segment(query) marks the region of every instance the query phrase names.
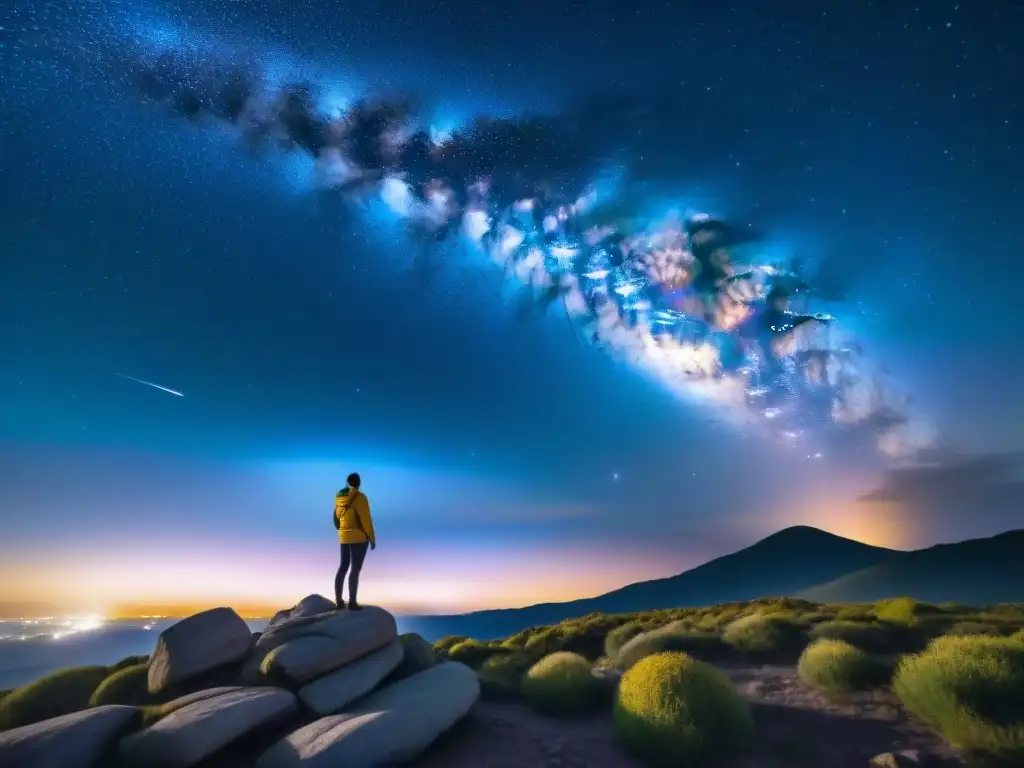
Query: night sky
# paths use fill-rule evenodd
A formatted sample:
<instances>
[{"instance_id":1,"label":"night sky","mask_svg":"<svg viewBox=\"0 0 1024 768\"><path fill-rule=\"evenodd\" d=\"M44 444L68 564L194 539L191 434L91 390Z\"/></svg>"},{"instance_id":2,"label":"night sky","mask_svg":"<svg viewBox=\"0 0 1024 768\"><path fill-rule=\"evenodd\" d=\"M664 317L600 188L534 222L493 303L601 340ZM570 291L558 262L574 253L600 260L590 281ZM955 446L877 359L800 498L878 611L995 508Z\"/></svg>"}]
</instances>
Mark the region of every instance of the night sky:
<instances>
[{"instance_id":1,"label":"night sky","mask_svg":"<svg viewBox=\"0 0 1024 768\"><path fill-rule=\"evenodd\" d=\"M1014 453L1024 449L1024 361L1019 353L1024 153L1024 6L995 2L799 2L661 3L317 2L13 2L0 11L0 613L72 608L106 611L174 603L290 604L310 592L330 593L338 547L328 514L348 471L361 471L381 543L367 561L361 596L399 610L450 611L575 598L683 570L792 524L811 524L874 544L910 548L1024 526L1024 500ZM436 257L426 272L412 267L423 248L392 223L314 192L308 159L293 151L246 152L224 126L175 120L97 62L137 40L171 46L219 41L247 47L269 69L299 66L339 100L366 89L408 88L421 95L441 132L476 114L565 113L589 97L626 92L639 102L675 104L671 121L652 123L633 158L651 184L655 205L705 208L750 221L767 233L767 248L827 254L849 281L852 298L839 315L886 365L937 434L941 456L914 475L869 455L806 457L724 423L601 351L579 343L562 314L520 317L491 265ZM156 383L185 397L136 383L125 375Z\"/></svg>"}]
</instances>

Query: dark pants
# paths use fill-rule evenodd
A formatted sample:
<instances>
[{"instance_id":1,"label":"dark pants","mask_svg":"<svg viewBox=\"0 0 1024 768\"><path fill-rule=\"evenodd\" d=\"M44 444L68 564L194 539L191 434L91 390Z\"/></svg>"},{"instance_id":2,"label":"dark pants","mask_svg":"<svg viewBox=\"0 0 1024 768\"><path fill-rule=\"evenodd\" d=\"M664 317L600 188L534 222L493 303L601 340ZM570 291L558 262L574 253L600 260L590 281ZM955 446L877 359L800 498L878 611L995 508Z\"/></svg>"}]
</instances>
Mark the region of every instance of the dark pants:
<instances>
[{"instance_id":1,"label":"dark pants","mask_svg":"<svg viewBox=\"0 0 1024 768\"><path fill-rule=\"evenodd\" d=\"M336 575L335 584L336 601L340 606L342 602L342 592L345 577L351 566L351 572L349 576L349 594L350 602L357 603L357 596L359 577L369 546L368 542L349 544L344 543L340 544L341 562Z\"/></svg>"}]
</instances>

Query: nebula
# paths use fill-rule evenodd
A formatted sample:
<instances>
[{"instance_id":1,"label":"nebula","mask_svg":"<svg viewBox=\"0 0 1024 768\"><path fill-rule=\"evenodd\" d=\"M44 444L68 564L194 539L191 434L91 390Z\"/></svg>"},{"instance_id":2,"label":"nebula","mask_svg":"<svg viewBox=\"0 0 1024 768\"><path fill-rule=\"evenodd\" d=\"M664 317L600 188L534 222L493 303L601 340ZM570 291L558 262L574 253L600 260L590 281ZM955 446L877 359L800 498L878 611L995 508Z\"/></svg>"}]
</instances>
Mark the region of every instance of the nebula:
<instances>
[{"instance_id":1,"label":"nebula","mask_svg":"<svg viewBox=\"0 0 1024 768\"><path fill-rule=\"evenodd\" d=\"M835 445L867 441L887 456L910 456L927 443L928 428L842 320L848 287L840 269L826 261L813 273L798 260L764 256L759 232L700 212L668 209L652 217L634 196L640 172L629 164L638 126L657 120L665 105L651 106L612 94L558 115L478 116L451 130L436 130L422 116L422 101L413 94L367 95L344 107L326 96L330 85L309 80L283 81L254 55L243 55L166 36L143 41L110 61L127 73L135 94L177 119L230 125L246 150L304 151L314 162L309 188L350 201L380 200L407 225L409 237L444 247L457 240L460 251L484 254L536 309L564 311L581 342L595 344L704 409L715 419L757 429L815 459ZM602 171L614 167L622 184L601 184Z\"/></svg>"}]
</instances>

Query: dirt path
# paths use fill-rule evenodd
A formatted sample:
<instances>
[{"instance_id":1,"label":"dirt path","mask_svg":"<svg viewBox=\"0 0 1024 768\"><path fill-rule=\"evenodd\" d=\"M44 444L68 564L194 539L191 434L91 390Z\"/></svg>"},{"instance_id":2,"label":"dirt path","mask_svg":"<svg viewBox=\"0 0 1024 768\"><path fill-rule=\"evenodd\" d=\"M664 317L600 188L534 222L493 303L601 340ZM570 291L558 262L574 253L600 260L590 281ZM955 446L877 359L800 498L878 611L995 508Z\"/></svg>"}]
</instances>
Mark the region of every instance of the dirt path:
<instances>
[{"instance_id":1,"label":"dirt path","mask_svg":"<svg viewBox=\"0 0 1024 768\"><path fill-rule=\"evenodd\" d=\"M866 768L871 757L884 752L917 750L924 766L963 766L942 740L906 716L893 695L881 692L858 696L842 704L831 703L803 685L792 667L725 667L724 670L753 705L757 728L755 742L748 754L722 768ZM437 744L417 765L421 768L641 768L641 763L624 754L614 740L610 715L606 714L582 720L564 721L543 717L516 703L481 701L467 719Z\"/></svg>"}]
</instances>

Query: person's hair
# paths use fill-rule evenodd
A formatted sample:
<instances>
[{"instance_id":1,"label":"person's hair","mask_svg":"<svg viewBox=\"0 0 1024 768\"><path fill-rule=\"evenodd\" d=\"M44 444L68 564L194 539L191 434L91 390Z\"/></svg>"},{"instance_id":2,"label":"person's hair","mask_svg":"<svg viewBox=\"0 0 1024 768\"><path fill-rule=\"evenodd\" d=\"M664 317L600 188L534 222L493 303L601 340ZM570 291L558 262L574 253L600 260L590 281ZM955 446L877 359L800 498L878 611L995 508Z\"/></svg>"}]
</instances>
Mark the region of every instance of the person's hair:
<instances>
[{"instance_id":1,"label":"person's hair","mask_svg":"<svg viewBox=\"0 0 1024 768\"><path fill-rule=\"evenodd\" d=\"M357 473L353 472L347 476L347 483L350 487L358 489L361 484L361 476Z\"/></svg>"}]
</instances>

